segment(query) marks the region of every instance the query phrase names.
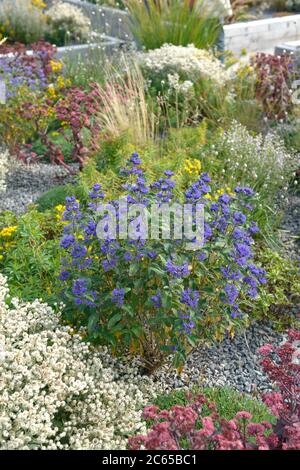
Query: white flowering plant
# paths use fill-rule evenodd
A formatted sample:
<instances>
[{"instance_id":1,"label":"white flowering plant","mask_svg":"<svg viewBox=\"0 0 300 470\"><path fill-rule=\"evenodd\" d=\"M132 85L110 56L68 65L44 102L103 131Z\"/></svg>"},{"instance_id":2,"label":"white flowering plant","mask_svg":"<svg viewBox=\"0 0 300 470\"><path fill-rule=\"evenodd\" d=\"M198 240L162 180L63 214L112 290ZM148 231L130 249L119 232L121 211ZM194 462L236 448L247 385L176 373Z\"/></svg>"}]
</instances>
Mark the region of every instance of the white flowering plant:
<instances>
[{"instance_id":1,"label":"white flowering plant","mask_svg":"<svg viewBox=\"0 0 300 470\"><path fill-rule=\"evenodd\" d=\"M9 293L5 277L0 274L0 450L71 449L125 449L128 436L136 432L144 432L145 428L141 416L141 408L155 396L156 388L148 378L141 378L133 365L129 366L113 359L105 348L99 351L91 349L70 327L64 326L60 323L59 305L56 312L46 304L36 300L30 303L8 297Z\"/></svg>"},{"instance_id":2,"label":"white flowering plant","mask_svg":"<svg viewBox=\"0 0 300 470\"><path fill-rule=\"evenodd\" d=\"M47 34L48 39L53 41L57 45L64 45L70 42L83 42L87 41L91 33L91 24L89 19L80 8L66 2L56 0L54 4L46 11L49 28L48 35Z\"/></svg>"},{"instance_id":3,"label":"white flowering plant","mask_svg":"<svg viewBox=\"0 0 300 470\"><path fill-rule=\"evenodd\" d=\"M217 86L222 87L228 81L229 77L223 64L218 60L209 52L203 49L198 49L192 43L186 47L182 46L176 46L169 44L164 44L161 48L138 54L138 60L147 78L152 81L157 87L161 86L161 81L169 82L170 87L175 88L172 79L169 81L168 76L172 77L177 76L181 86L186 80L190 84L195 84L200 79L204 79L212 81ZM160 85L156 83L159 79Z\"/></svg>"},{"instance_id":4,"label":"white flowering plant","mask_svg":"<svg viewBox=\"0 0 300 470\"><path fill-rule=\"evenodd\" d=\"M227 71L222 63L206 50L197 48L191 44L186 47L164 44L161 48L138 54L137 59L142 70L147 84L147 89L150 95L158 100L163 110L167 109L168 115L172 114L172 110L176 110L176 121L182 124L199 121L202 116L207 114L207 110L218 107L216 101L221 97L220 102L225 103L229 93L231 80Z\"/></svg>"},{"instance_id":5,"label":"white flowering plant","mask_svg":"<svg viewBox=\"0 0 300 470\"><path fill-rule=\"evenodd\" d=\"M247 128L239 123L234 121L226 131L219 130L217 135L212 144L204 151L203 156L208 165L210 161L215 167L215 171L218 171L220 178L224 180L224 184L234 184L238 182L241 184L250 184L255 191L262 199L274 202L274 198L280 190L287 191L289 182L293 176L293 171L297 170L297 160L296 156L288 151L280 137L276 133L270 132L265 135L259 134L255 135L247 130Z\"/></svg>"}]
</instances>

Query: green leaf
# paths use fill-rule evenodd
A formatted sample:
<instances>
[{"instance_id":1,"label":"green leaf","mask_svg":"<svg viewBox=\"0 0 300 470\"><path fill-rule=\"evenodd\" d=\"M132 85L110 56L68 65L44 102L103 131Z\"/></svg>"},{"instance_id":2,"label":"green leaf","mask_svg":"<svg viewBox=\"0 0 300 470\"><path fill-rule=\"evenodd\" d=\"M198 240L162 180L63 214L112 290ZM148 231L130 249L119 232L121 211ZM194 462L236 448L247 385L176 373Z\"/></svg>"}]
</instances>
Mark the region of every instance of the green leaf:
<instances>
[{"instance_id":1,"label":"green leaf","mask_svg":"<svg viewBox=\"0 0 300 470\"><path fill-rule=\"evenodd\" d=\"M122 314L120 313L116 313L118 314L113 315L110 319L107 324L107 328L110 329L114 326L122 319Z\"/></svg>"}]
</instances>

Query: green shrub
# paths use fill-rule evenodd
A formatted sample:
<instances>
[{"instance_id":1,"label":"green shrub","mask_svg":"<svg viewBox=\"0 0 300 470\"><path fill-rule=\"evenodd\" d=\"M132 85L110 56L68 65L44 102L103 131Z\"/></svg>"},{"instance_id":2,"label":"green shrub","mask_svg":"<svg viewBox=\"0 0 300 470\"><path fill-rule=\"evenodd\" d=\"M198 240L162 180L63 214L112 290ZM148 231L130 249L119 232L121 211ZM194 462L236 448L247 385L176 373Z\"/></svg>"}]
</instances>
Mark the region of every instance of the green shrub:
<instances>
[{"instance_id":1,"label":"green shrub","mask_svg":"<svg viewBox=\"0 0 300 470\"><path fill-rule=\"evenodd\" d=\"M256 256L257 262L262 264L268 273L268 281L267 285L263 287L260 297L253 313L255 317L259 319L268 318L272 321L273 325L281 330L285 329L292 326L299 326L299 321L291 311L293 309L295 314L295 309L296 305L300 306L300 288L299 267L297 262L280 253L273 250L264 245L257 251Z\"/></svg>"},{"instance_id":2,"label":"green shrub","mask_svg":"<svg viewBox=\"0 0 300 470\"><path fill-rule=\"evenodd\" d=\"M219 340L228 332L232 334L249 323L249 316L243 314L244 306L251 307L259 293L259 285L265 283L265 270L252 264L252 234L257 232L258 228L245 214L253 190L240 187L229 194L218 188L218 182L208 185L210 179L206 172L189 181L185 191L173 192L176 185L172 178L173 172L167 171L157 180L152 181L135 152L128 161L120 176L117 191L111 191L109 199L98 182L89 193L89 203L79 204L73 196L67 200L65 216L68 226L61 241L61 246L64 250L61 277L64 282L63 299L67 305L66 318L76 326L86 326L89 339L96 343L110 344L116 352L129 351L143 356L145 367L153 372L170 354L174 354L174 364L179 367L184 361L189 351L204 339ZM120 194L129 201L140 201L150 218L150 205L177 200L177 194L181 196L178 201L192 203L203 201L205 210L205 244L203 249L186 249L186 239L176 241L171 237L143 239L143 235L123 240L114 235L99 241L99 233L96 229L98 223L106 225L106 220L100 209L102 199L117 208Z\"/></svg>"},{"instance_id":3,"label":"green shrub","mask_svg":"<svg viewBox=\"0 0 300 470\"><path fill-rule=\"evenodd\" d=\"M49 209L54 209L56 206L65 204L65 200L68 195L73 195L80 199L80 196L82 196L83 190L77 185L66 184L66 185L57 186L44 193L37 199L36 204L37 208L41 213Z\"/></svg>"},{"instance_id":4,"label":"green shrub","mask_svg":"<svg viewBox=\"0 0 300 470\"><path fill-rule=\"evenodd\" d=\"M69 3L58 0L56 0L52 6L46 11L48 24L47 39L59 46L63 46L68 43L81 42L86 42L90 36L91 30L91 26L89 18L83 13L82 9L75 6Z\"/></svg>"},{"instance_id":5,"label":"green shrub","mask_svg":"<svg viewBox=\"0 0 300 470\"><path fill-rule=\"evenodd\" d=\"M180 127L185 124L198 123L203 117L207 117L216 122L225 115L229 106L231 86L228 73L222 63L210 53L203 49L199 49L191 44L186 47L169 44L164 44L161 48L138 54L138 62L141 67L146 81L148 94L157 102L160 111L155 113L160 116L160 120L165 119L168 127Z\"/></svg>"},{"instance_id":6,"label":"green shrub","mask_svg":"<svg viewBox=\"0 0 300 470\"><path fill-rule=\"evenodd\" d=\"M0 215L0 220L2 229L13 225L15 230L10 237L2 236L0 230L0 246L2 246L2 259L0 259L0 271L7 276L12 295L29 301L39 298L52 304L58 301L59 283L57 277L59 273L60 265L60 256L59 239L61 235L63 227L61 220L62 207L43 213L38 212L34 207L18 219L12 214L7 212Z\"/></svg>"}]
</instances>

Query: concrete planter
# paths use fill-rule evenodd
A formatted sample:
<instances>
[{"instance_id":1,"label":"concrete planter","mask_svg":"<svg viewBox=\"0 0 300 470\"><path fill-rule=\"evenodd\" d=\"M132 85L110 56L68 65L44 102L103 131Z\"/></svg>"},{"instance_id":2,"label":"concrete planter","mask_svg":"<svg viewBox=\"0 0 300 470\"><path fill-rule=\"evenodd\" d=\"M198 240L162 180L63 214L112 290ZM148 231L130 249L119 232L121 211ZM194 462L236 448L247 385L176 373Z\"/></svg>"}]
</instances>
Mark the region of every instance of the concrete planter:
<instances>
[{"instance_id":1,"label":"concrete planter","mask_svg":"<svg viewBox=\"0 0 300 470\"><path fill-rule=\"evenodd\" d=\"M94 58L99 60L99 49L106 55L110 56L117 51L122 47L123 41L113 38L104 36L100 42L98 43L87 44L62 47L57 47L57 58L63 61L70 60L75 63L81 63L88 59L90 61Z\"/></svg>"},{"instance_id":2,"label":"concrete planter","mask_svg":"<svg viewBox=\"0 0 300 470\"><path fill-rule=\"evenodd\" d=\"M247 22L243 22L225 26L225 39L226 49L230 50L237 56L241 55L242 50L246 49L248 53L260 51L274 52L274 48L279 44L284 42L300 40L300 15L292 15L288 16Z\"/></svg>"}]
</instances>

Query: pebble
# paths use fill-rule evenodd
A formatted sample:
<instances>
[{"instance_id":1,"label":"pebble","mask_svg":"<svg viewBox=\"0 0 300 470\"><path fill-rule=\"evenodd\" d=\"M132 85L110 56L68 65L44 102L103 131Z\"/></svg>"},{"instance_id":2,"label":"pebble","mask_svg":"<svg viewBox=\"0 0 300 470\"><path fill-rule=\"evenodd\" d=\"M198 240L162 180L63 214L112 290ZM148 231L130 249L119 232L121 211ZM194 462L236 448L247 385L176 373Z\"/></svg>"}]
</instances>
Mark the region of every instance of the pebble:
<instances>
[{"instance_id":1,"label":"pebble","mask_svg":"<svg viewBox=\"0 0 300 470\"><path fill-rule=\"evenodd\" d=\"M6 184L7 188L5 192L1 193L0 204L0 212L6 210L12 211L19 215L25 212L28 205L33 203L45 192L58 185L64 184L72 180L70 173L62 167L44 163L27 164L20 161L11 160L9 170L6 176Z\"/></svg>"},{"instance_id":2,"label":"pebble","mask_svg":"<svg viewBox=\"0 0 300 470\"><path fill-rule=\"evenodd\" d=\"M268 378L263 372L260 366L260 356L257 352L258 348L267 343L278 344L282 343L287 335L273 331L270 322L256 322L251 326L241 335L237 336L232 339L228 337L224 342L212 347L199 347L189 356L183 371L179 377L177 371L168 364L164 366L154 374L154 379L166 384L168 388L172 389L176 388L189 387L194 384L202 386L229 386L241 392L254 394L274 389L273 385Z\"/></svg>"}]
</instances>

